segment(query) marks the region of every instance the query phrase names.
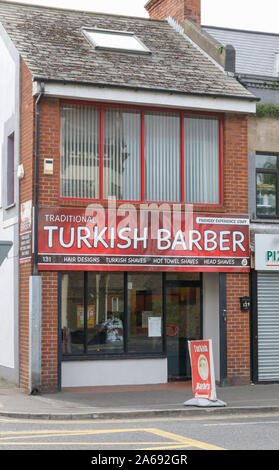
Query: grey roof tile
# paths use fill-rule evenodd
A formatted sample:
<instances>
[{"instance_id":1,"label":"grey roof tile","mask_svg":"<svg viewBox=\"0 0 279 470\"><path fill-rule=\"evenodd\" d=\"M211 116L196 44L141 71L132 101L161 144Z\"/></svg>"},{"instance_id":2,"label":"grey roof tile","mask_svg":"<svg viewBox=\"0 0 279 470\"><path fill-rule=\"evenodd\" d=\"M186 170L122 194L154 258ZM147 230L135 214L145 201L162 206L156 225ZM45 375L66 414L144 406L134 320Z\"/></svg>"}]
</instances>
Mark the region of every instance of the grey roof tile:
<instances>
[{"instance_id":1,"label":"grey roof tile","mask_svg":"<svg viewBox=\"0 0 279 470\"><path fill-rule=\"evenodd\" d=\"M45 79L114 86L136 87L149 90L153 89L191 94L220 96L253 99L253 95L236 80L223 72L174 28L166 21L159 21L140 18L41 7L5 2L0 0L0 21L34 77L40 77ZM94 50L82 32L82 27L96 27L104 29L134 32L137 36L151 51L151 55L142 55Z\"/></svg>"},{"instance_id":2,"label":"grey roof tile","mask_svg":"<svg viewBox=\"0 0 279 470\"><path fill-rule=\"evenodd\" d=\"M278 74L275 74L275 60L276 56L279 52L279 34L266 33L262 32L240 30L227 28L223 28L211 26L203 26L203 29L214 37L218 41L225 46L225 45L230 44L234 46L236 51L236 72L240 74L244 74L271 77L278 77Z\"/></svg>"}]
</instances>

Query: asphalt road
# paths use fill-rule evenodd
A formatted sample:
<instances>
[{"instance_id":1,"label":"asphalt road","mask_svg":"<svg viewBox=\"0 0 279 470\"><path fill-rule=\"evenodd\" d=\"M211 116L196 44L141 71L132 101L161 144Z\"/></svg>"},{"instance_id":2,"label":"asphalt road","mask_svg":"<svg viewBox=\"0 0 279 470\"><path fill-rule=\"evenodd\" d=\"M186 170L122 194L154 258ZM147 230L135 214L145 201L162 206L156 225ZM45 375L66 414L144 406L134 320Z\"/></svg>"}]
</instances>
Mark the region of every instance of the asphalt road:
<instances>
[{"instance_id":1,"label":"asphalt road","mask_svg":"<svg viewBox=\"0 0 279 470\"><path fill-rule=\"evenodd\" d=\"M216 416L189 418L158 418L135 420L83 421L44 421L0 418L0 450L72 451L90 451L90 465L100 464L104 466L112 464L112 468L125 468L125 462L117 461L94 461L95 457L99 459L105 457L105 451L111 451L110 455L117 456L120 451L133 451L133 455L139 455L139 463L148 463L140 461L145 452L149 455L153 453L165 455L174 451L180 451L180 455L187 455L194 450L205 451L209 450L214 451L214 460L224 458L219 451L224 450L235 451L239 450L254 451L279 450L279 413L268 414ZM167 462L158 462L154 459L148 464L157 463L162 464ZM176 461L182 465L187 461ZM14 459L17 454L13 453Z\"/></svg>"}]
</instances>

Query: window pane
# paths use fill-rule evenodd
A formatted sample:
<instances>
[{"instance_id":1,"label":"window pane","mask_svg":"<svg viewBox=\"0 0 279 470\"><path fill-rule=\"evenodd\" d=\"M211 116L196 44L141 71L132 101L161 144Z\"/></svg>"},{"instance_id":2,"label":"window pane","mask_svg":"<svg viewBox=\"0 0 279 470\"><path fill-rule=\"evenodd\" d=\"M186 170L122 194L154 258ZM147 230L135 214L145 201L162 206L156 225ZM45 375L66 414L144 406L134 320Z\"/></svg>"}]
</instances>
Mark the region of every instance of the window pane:
<instances>
[{"instance_id":1,"label":"window pane","mask_svg":"<svg viewBox=\"0 0 279 470\"><path fill-rule=\"evenodd\" d=\"M61 323L63 335L62 336L63 354L79 354L84 352L84 275L80 272L75 273L63 274L62 279L62 321Z\"/></svg>"},{"instance_id":2,"label":"window pane","mask_svg":"<svg viewBox=\"0 0 279 470\"><path fill-rule=\"evenodd\" d=\"M104 108L104 152L103 163L104 167L103 171L104 185L104 198L115 197L119 200L140 200L140 179L141 175L140 166L141 161L140 156L140 147L141 143L140 132L140 113L136 111L131 111L116 109L110 109Z\"/></svg>"},{"instance_id":3,"label":"window pane","mask_svg":"<svg viewBox=\"0 0 279 470\"><path fill-rule=\"evenodd\" d=\"M128 303L129 325L128 352L133 353L155 353L162 352L162 273L128 273Z\"/></svg>"},{"instance_id":4,"label":"window pane","mask_svg":"<svg viewBox=\"0 0 279 470\"><path fill-rule=\"evenodd\" d=\"M277 156L271 155L256 155L256 168L275 169L277 168Z\"/></svg>"},{"instance_id":5,"label":"window pane","mask_svg":"<svg viewBox=\"0 0 279 470\"><path fill-rule=\"evenodd\" d=\"M276 175L267 173L257 173L257 215L276 215L277 210L276 205Z\"/></svg>"},{"instance_id":6,"label":"window pane","mask_svg":"<svg viewBox=\"0 0 279 470\"><path fill-rule=\"evenodd\" d=\"M147 48L143 46L135 36L131 34L115 32L111 31L103 31L85 30L86 34L96 47L107 49L111 49L131 51L140 52L147 52Z\"/></svg>"},{"instance_id":7,"label":"window pane","mask_svg":"<svg viewBox=\"0 0 279 470\"><path fill-rule=\"evenodd\" d=\"M99 198L99 109L92 106L63 105L61 109L61 196L72 198L95 199Z\"/></svg>"},{"instance_id":8,"label":"window pane","mask_svg":"<svg viewBox=\"0 0 279 470\"><path fill-rule=\"evenodd\" d=\"M191 273L185 272L186 273L180 272L167 272L166 275L166 280L169 281L199 281L200 279L200 273L196 272Z\"/></svg>"},{"instance_id":9,"label":"window pane","mask_svg":"<svg viewBox=\"0 0 279 470\"><path fill-rule=\"evenodd\" d=\"M7 160L7 206L13 205L14 201L14 134L11 134L8 138Z\"/></svg>"},{"instance_id":10,"label":"window pane","mask_svg":"<svg viewBox=\"0 0 279 470\"><path fill-rule=\"evenodd\" d=\"M180 202L180 122L179 115L167 113L145 113L145 198L149 201L158 201Z\"/></svg>"},{"instance_id":11,"label":"window pane","mask_svg":"<svg viewBox=\"0 0 279 470\"><path fill-rule=\"evenodd\" d=\"M88 272L88 309L89 313L88 326L88 353L119 353L123 352L123 332L124 310L124 273L100 273Z\"/></svg>"},{"instance_id":12,"label":"window pane","mask_svg":"<svg viewBox=\"0 0 279 470\"><path fill-rule=\"evenodd\" d=\"M186 117L184 121L184 129L185 135L184 139L185 163L185 200L189 203L198 203L215 204L219 203L219 188L220 184L219 179L219 123L217 119L198 117Z\"/></svg>"}]
</instances>

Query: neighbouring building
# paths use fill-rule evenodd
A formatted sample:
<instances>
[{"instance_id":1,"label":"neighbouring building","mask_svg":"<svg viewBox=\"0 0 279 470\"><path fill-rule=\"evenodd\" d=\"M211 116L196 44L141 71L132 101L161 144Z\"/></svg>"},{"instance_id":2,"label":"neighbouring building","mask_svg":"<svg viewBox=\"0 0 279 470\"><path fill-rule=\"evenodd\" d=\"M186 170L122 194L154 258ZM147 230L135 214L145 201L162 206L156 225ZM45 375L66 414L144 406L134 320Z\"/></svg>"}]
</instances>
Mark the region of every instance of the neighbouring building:
<instances>
[{"instance_id":1,"label":"neighbouring building","mask_svg":"<svg viewBox=\"0 0 279 470\"><path fill-rule=\"evenodd\" d=\"M248 181L252 268L251 273L251 298L252 302L251 319L251 329L252 347L251 351L252 367L252 378L254 382L262 382L279 381L279 227L278 223L279 211L279 139L279 35L275 34L253 31L237 30L204 26L204 30L224 46L230 45L234 48L236 57L235 73L241 83L256 96L260 99L256 115L250 115L248 121L248 139L249 177Z\"/></svg>"},{"instance_id":2,"label":"neighbouring building","mask_svg":"<svg viewBox=\"0 0 279 470\"><path fill-rule=\"evenodd\" d=\"M191 375L187 346L188 339L213 339L216 378L222 385L250 383L250 316L244 301L249 295L250 258L249 245L248 172L248 116L255 113L257 98L222 65L187 35L181 25L186 17L199 23L200 6L198 1L151 1L146 6L152 19L147 19L33 6L0 1L0 58L1 104L0 139L2 162L2 197L0 238L14 240L13 252L0 268L1 290L0 375L17 379L20 386L31 392L38 390L58 390L62 387L164 383L170 380L188 379Z\"/></svg>"}]
</instances>

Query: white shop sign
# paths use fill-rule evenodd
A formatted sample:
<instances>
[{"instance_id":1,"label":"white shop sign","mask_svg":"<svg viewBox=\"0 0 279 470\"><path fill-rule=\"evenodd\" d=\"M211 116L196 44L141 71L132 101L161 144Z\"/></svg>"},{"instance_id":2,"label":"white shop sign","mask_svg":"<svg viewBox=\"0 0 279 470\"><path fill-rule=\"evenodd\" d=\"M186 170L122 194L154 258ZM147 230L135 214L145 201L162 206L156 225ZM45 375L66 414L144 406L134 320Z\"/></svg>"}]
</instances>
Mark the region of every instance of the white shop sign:
<instances>
[{"instance_id":1,"label":"white shop sign","mask_svg":"<svg viewBox=\"0 0 279 470\"><path fill-rule=\"evenodd\" d=\"M279 271L279 234L255 234L255 269L259 271Z\"/></svg>"}]
</instances>

